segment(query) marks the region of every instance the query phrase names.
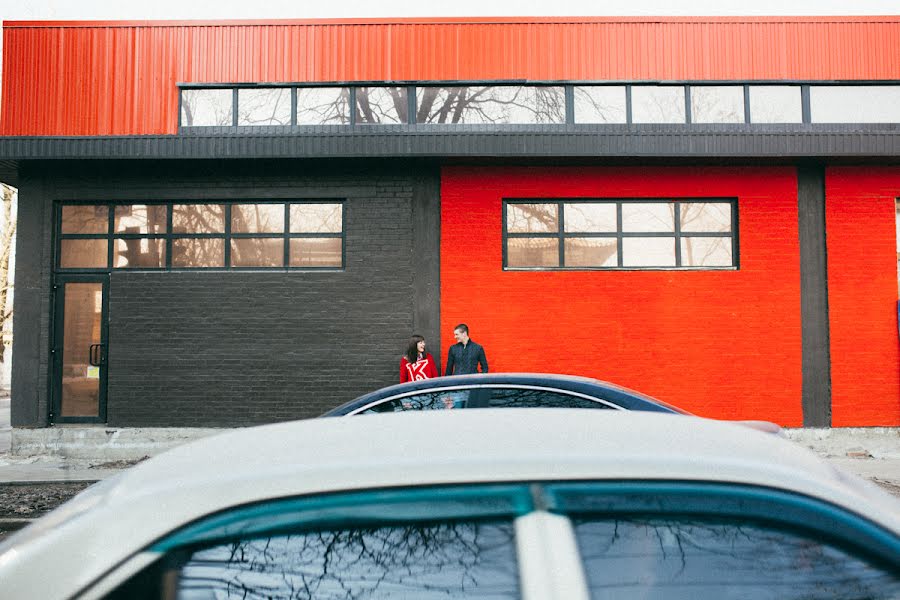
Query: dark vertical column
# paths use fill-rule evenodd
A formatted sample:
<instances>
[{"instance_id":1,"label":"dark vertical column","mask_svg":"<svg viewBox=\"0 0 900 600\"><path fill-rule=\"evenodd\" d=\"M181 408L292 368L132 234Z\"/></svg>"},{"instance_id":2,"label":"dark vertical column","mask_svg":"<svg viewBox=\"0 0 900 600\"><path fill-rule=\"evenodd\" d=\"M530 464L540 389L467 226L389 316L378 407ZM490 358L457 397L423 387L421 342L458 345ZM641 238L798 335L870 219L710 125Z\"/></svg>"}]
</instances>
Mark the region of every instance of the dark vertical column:
<instances>
[{"instance_id":1,"label":"dark vertical column","mask_svg":"<svg viewBox=\"0 0 900 600\"><path fill-rule=\"evenodd\" d=\"M827 257L825 219L825 174L823 166L803 166L798 168L798 188L802 337L802 394L803 426L808 427L831 427L831 415L830 345L827 282Z\"/></svg>"},{"instance_id":2,"label":"dark vertical column","mask_svg":"<svg viewBox=\"0 0 900 600\"><path fill-rule=\"evenodd\" d=\"M439 167L428 167L422 169L416 177L412 200L412 213L413 237L412 241L414 280L413 328L427 339L429 349L438 364L439 372L441 367L440 310L440 172Z\"/></svg>"},{"instance_id":3,"label":"dark vertical column","mask_svg":"<svg viewBox=\"0 0 900 600\"><path fill-rule=\"evenodd\" d=\"M50 291L45 278L51 267L52 258L46 228L52 203L48 197L44 183L40 179L24 176L20 180L17 221L14 310L13 319L13 341L11 387L11 423L13 427L35 427L46 426L48 422L47 374L49 325L48 302Z\"/></svg>"}]
</instances>

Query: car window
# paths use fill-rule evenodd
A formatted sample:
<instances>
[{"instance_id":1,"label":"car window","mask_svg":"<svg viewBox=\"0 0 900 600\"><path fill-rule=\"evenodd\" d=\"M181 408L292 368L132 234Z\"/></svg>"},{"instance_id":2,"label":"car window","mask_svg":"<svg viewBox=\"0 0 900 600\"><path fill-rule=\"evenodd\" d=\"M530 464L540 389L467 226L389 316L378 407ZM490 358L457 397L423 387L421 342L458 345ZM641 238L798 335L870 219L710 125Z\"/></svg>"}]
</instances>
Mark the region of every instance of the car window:
<instances>
[{"instance_id":1,"label":"car window","mask_svg":"<svg viewBox=\"0 0 900 600\"><path fill-rule=\"evenodd\" d=\"M441 410L466 408L473 390L452 390L449 391L423 392L419 394L405 396L382 402L371 406L360 412L359 414L370 414L395 412L431 410Z\"/></svg>"},{"instance_id":2,"label":"car window","mask_svg":"<svg viewBox=\"0 0 900 600\"><path fill-rule=\"evenodd\" d=\"M613 408L606 404L592 400L575 396L561 392L546 390L493 388L487 406L493 408L506 408L511 407L524 408ZM471 402L469 407L474 407Z\"/></svg>"},{"instance_id":3,"label":"car window","mask_svg":"<svg viewBox=\"0 0 900 600\"><path fill-rule=\"evenodd\" d=\"M814 598L818 600L860 599L883 600L900 598L900 578L813 536L742 520L665 517L644 518L575 518L574 528L593 600L612 598L650 600L747 599L796 600Z\"/></svg>"},{"instance_id":4,"label":"car window","mask_svg":"<svg viewBox=\"0 0 900 600\"><path fill-rule=\"evenodd\" d=\"M457 598L499 600L519 598L513 526L511 522L470 521L319 531L237 540L194 551L184 565L177 584L179 600L274 599L314 598L318 600L412 598L423 600Z\"/></svg>"}]
</instances>

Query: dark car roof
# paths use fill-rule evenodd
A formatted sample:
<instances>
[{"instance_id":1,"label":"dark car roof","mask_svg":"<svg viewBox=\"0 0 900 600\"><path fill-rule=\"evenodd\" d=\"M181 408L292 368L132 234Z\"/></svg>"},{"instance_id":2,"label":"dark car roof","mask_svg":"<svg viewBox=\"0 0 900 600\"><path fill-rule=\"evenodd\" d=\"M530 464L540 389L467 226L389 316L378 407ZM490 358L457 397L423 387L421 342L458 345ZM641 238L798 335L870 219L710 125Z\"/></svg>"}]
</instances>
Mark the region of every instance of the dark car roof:
<instances>
[{"instance_id":1,"label":"dark car roof","mask_svg":"<svg viewBox=\"0 0 900 600\"><path fill-rule=\"evenodd\" d=\"M379 400L423 390L460 386L496 385L501 384L540 386L569 391L602 398L629 410L670 413L690 414L681 409L636 391L612 383L585 377L567 375L536 373L490 373L486 374L458 375L416 381L390 386L371 392L327 412L322 417L344 416L361 407Z\"/></svg>"}]
</instances>

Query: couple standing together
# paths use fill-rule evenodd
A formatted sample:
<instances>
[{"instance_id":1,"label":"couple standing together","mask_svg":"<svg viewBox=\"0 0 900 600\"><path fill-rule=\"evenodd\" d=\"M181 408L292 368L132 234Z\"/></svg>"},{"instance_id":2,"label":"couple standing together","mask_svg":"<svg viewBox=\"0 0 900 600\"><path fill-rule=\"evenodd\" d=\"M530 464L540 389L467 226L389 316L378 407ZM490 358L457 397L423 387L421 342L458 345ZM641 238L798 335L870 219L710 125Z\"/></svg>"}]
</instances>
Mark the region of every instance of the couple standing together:
<instances>
[{"instance_id":1,"label":"couple standing together","mask_svg":"<svg viewBox=\"0 0 900 600\"><path fill-rule=\"evenodd\" d=\"M450 347L444 376L477 373L479 364L483 373L488 373L488 365L483 347L470 339L468 325L459 323L454 329L454 336L458 343ZM400 362L400 383L438 377L438 373L433 356L425 351L426 343L424 338L420 335L412 335L407 350Z\"/></svg>"}]
</instances>

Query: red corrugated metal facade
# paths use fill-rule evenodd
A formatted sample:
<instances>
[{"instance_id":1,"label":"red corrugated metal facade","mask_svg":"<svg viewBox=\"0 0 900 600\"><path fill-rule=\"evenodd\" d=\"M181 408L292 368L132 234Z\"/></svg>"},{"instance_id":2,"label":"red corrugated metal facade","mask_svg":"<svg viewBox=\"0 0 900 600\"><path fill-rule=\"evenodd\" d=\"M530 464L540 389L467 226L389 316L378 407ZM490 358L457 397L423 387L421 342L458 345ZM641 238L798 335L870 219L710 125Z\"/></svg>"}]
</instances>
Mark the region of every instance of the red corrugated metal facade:
<instances>
[{"instance_id":1,"label":"red corrugated metal facade","mask_svg":"<svg viewBox=\"0 0 900 600\"><path fill-rule=\"evenodd\" d=\"M825 18L615 19L508 19L357 21L299 21L191 23L137 22L9 22L4 25L3 96L0 135L122 135L175 133L177 126L177 82L291 82L536 79L541 80L900 80L900 17L831 17Z\"/></svg>"}]
</instances>

